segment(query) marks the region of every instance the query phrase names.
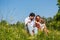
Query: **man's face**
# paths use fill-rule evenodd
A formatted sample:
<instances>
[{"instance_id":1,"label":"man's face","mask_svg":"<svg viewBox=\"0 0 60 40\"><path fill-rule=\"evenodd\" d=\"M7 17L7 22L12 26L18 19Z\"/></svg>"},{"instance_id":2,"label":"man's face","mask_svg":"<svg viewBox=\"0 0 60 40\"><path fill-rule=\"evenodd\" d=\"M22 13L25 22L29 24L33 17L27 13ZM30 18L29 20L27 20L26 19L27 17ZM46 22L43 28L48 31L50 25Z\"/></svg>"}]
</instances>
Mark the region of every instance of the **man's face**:
<instances>
[{"instance_id":1,"label":"man's face","mask_svg":"<svg viewBox=\"0 0 60 40\"><path fill-rule=\"evenodd\" d=\"M34 16L30 16L30 19L33 20L34 18Z\"/></svg>"}]
</instances>

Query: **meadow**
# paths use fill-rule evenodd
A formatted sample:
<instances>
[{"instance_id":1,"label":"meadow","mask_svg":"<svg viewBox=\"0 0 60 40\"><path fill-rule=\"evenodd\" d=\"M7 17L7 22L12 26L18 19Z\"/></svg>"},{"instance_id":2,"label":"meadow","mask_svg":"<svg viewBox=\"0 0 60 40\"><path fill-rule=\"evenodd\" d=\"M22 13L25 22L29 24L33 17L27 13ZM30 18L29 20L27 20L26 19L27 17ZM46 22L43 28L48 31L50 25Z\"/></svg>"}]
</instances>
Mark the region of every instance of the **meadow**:
<instances>
[{"instance_id":1,"label":"meadow","mask_svg":"<svg viewBox=\"0 0 60 40\"><path fill-rule=\"evenodd\" d=\"M49 18L42 17L46 22L47 30L48 28L49 32L47 36L44 32L38 32L38 34L33 36L35 37L33 39L27 32L24 27L25 27L24 23L18 21L17 23L13 24L8 23L6 20L2 20L1 18L0 25L0 40L60 40L60 0L58 0L57 3L58 8L58 12L56 13L57 14L52 17L54 18L48 17Z\"/></svg>"},{"instance_id":2,"label":"meadow","mask_svg":"<svg viewBox=\"0 0 60 40\"><path fill-rule=\"evenodd\" d=\"M52 29L52 28L49 29L49 33L48 36L43 32L39 32L38 34L33 37L35 38L29 38L31 37L26 31L24 28L24 23L18 22L15 24L10 24L8 23L4 20L0 22L0 40L60 40L60 31Z\"/></svg>"}]
</instances>

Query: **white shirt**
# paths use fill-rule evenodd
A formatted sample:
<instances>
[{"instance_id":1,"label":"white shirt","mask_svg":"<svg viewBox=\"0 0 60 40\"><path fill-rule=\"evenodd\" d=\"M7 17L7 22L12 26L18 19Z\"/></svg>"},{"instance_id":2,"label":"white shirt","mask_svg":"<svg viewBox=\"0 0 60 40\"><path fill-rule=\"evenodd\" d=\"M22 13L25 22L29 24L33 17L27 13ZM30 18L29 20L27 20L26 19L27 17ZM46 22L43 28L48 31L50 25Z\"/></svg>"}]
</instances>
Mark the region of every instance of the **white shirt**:
<instances>
[{"instance_id":1,"label":"white shirt","mask_svg":"<svg viewBox=\"0 0 60 40\"><path fill-rule=\"evenodd\" d=\"M32 27L34 25L34 21L33 19L32 22L28 16L25 20L25 26L27 23L30 24ZM27 22L29 22L30 20L30 23Z\"/></svg>"}]
</instances>

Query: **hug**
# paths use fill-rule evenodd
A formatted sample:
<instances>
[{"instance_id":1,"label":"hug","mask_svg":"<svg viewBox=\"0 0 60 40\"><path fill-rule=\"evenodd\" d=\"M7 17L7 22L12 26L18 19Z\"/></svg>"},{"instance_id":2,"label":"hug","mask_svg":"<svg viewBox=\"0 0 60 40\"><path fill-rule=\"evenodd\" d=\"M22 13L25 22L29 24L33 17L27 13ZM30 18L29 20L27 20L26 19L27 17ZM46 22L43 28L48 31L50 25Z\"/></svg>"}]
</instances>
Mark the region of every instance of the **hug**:
<instances>
[{"instance_id":1,"label":"hug","mask_svg":"<svg viewBox=\"0 0 60 40\"><path fill-rule=\"evenodd\" d=\"M31 12L33 13L29 13L31 14L25 19L25 28L28 33L32 36L38 34L39 29L40 31L44 31L47 35L48 32L47 27L46 27L44 19L39 16L40 15L35 15L35 13Z\"/></svg>"}]
</instances>

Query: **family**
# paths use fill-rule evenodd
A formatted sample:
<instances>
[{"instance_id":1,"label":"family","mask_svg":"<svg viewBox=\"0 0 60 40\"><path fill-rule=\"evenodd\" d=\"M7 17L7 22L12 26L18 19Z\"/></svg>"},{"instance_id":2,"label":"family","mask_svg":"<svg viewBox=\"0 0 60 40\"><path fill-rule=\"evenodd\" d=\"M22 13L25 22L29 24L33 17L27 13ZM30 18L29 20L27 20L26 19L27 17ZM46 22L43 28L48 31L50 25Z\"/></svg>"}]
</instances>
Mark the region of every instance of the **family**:
<instances>
[{"instance_id":1,"label":"family","mask_svg":"<svg viewBox=\"0 0 60 40\"><path fill-rule=\"evenodd\" d=\"M44 19L39 16L40 15L35 15L35 13L31 12L33 13L29 13L31 14L25 19L25 28L30 35L32 36L37 34L39 30L42 31L44 31L47 35L48 32L47 27L46 27Z\"/></svg>"}]
</instances>

